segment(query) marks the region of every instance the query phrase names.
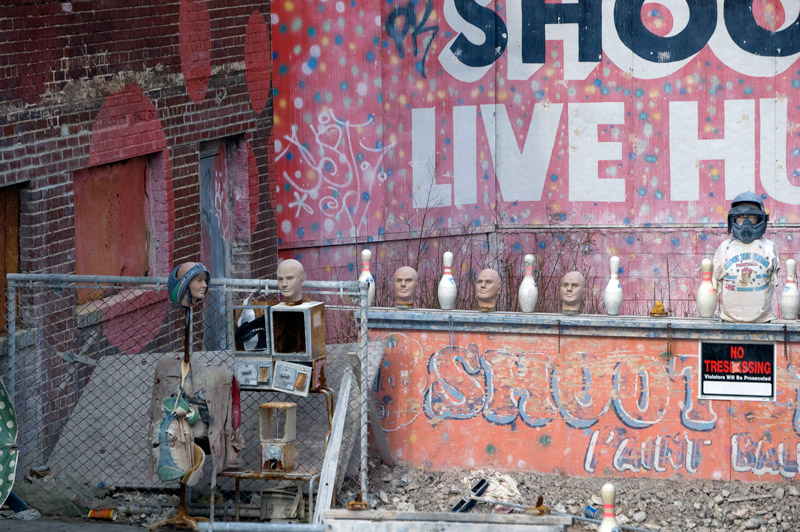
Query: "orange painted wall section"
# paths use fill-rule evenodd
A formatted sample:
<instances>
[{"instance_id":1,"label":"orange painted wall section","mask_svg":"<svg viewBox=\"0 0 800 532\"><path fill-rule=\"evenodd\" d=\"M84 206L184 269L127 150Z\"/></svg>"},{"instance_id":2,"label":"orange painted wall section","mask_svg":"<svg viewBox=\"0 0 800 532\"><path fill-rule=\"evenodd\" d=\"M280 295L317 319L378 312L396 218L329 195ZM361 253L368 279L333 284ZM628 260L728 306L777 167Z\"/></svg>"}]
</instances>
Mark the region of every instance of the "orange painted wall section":
<instances>
[{"instance_id":1,"label":"orange painted wall section","mask_svg":"<svg viewBox=\"0 0 800 532\"><path fill-rule=\"evenodd\" d=\"M401 460L436 469L451 467L490 468L588 476L634 476L775 481L796 478L800 453L800 376L792 362L800 357L796 344L777 344L777 401L698 400L699 341L692 340L487 333L371 330L369 339L384 341L385 347L373 395L392 453Z\"/></svg>"},{"instance_id":2,"label":"orange painted wall section","mask_svg":"<svg viewBox=\"0 0 800 532\"><path fill-rule=\"evenodd\" d=\"M142 276L148 273L147 226L147 207L146 187L147 157L139 157L123 162L91 168L75 173L74 181L76 262L76 274Z\"/></svg>"}]
</instances>

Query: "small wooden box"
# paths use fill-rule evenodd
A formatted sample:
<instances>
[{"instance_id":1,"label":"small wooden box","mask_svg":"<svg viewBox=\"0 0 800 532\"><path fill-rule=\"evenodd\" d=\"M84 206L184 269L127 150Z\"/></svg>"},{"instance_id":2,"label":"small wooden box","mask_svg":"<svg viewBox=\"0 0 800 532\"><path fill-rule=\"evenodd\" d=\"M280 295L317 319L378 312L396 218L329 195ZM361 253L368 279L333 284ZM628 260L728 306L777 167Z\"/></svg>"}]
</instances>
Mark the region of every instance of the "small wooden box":
<instances>
[{"instance_id":1,"label":"small wooden box","mask_svg":"<svg viewBox=\"0 0 800 532\"><path fill-rule=\"evenodd\" d=\"M271 336L272 355L276 358L293 361L304 361L308 362L326 356L326 332L324 304L320 302L308 302L295 305L287 305L283 303L269 307L269 329Z\"/></svg>"},{"instance_id":2,"label":"small wooden box","mask_svg":"<svg viewBox=\"0 0 800 532\"><path fill-rule=\"evenodd\" d=\"M271 335L269 331L269 319L268 315L270 306L278 302L260 301L252 301L233 306L234 316L234 330L235 350L241 352L265 351L270 352L270 345ZM247 328L251 329L251 338L245 342L240 339L243 334L247 334ZM243 314L245 314L245 319L241 319ZM249 323L252 321L256 323Z\"/></svg>"},{"instance_id":3,"label":"small wooden box","mask_svg":"<svg viewBox=\"0 0 800 532\"><path fill-rule=\"evenodd\" d=\"M284 401L282 402L269 402L259 405L259 438L261 442L276 443L294 441L296 438L296 427L297 403Z\"/></svg>"}]
</instances>

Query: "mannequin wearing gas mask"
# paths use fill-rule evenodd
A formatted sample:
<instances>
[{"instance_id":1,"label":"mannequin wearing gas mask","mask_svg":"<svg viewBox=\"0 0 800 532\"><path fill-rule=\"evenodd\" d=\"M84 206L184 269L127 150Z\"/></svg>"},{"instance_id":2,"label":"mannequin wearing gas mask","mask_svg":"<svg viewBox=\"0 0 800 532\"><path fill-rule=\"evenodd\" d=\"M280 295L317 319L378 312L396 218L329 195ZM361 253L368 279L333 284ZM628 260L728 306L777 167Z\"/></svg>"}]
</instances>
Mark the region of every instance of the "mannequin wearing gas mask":
<instances>
[{"instance_id":1,"label":"mannequin wearing gas mask","mask_svg":"<svg viewBox=\"0 0 800 532\"><path fill-rule=\"evenodd\" d=\"M713 269L712 282L718 293L722 292L722 303L720 316L724 321L762 323L774 319L772 300L774 288L778 281L778 274L780 263L776 247L773 242L763 237L769 217L765 210L761 197L752 192L745 192L736 196L732 203L728 216L728 233L732 234L729 239L720 244L713 259Z\"/></svg>"}]
</instances>

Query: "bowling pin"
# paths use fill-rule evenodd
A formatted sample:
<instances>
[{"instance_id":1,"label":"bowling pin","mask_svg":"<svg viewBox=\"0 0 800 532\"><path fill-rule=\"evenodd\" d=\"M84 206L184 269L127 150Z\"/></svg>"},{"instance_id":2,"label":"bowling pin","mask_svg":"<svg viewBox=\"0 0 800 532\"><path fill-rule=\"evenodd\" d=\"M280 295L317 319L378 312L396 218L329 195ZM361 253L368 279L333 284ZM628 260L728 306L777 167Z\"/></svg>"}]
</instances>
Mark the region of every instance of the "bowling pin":
<instances>
[{"instance_id":1,"label":"bowling pin","mask_svg":"<svg viewBox=\"0 0 800 532\"><path fill-rule=\"evenodd\" d=\"M612 483L605 483L601 489L601 497L603 504L603 518L598 528L598 532L621 532L621 527L616 518L615 513L615 489Z\"/></svg>"},{"instance_id":2,"label":"bowling pin","mask_svg":"<svg viewBox=\"0 0 800 532\"><path fill-rule=\"evenodd\" d=\"M620 260L617 256L610 257L610 269L611 277L606 286L603 296L603 301L608 315L615 316L619 314L622 305L623 295L622 289L618 279L618 275Z\"/></svg>"},{"instance_id":3,"label":"bowling pin","mask_svg":"<svg viewBox=\"0 0 800 532\"><path fill-rule=\"evenodd\" d=\"M797 318L800 305L800 294L796 282L796 261L793 259L787 259L786 264L787 274L785 286L780 298L781 315L782 319L789 320L793 320Z\"/></svg>"},{"instance_id":4,"label":"bowling pin","mask_svg":"<svg viewBox=\"0 0 800 532\"><path fill-rule=\"evenodd\" d=\"M717 294L711 280L712 260L708 258L704 258L701 263L702 276L702 280L696 294L696 302L698 311L701 317L708 318L713 317L717 303Z\"/></svg>"},{"instance_id":5,"label":"bowling pin","mask_svg":"<svg viewBox=\"0 0 800 532\"><path fill-rule=\"evenodd\" d=\"M534 254L526 254L524 258L525 271L524 276L519 288L518 295L519 304L522 312L529 313L533 312L535 308L538 296L538 290L533 277L534 259Z\"/></svg>"},{"instance_id":6,"label":"bowling pin","mask_svg":"<svg viewBox=\"0 0 800 532\"><path fill-rule=\"evenodd\" d=\"M358 280L370 283L369 284L368 295L368 299L367 303L371 307L375 296L375 280L370 271L371 251L368 249L364 249L361 254L362 260L362 271Z\"/></svg>"},{"instance_id":7,"label":"bowling pin","mask_svg":"<svg viewBox=\"0 0 800 532\"><path fill-rule=\"evenodd\" d=\"M438 286L438 297L440 308L444 310L449 310L454 308L457 292L457 288L452 272L453 255L449 250L443 254L443 261L444 271Z\"/></svg>"}]
</instances>

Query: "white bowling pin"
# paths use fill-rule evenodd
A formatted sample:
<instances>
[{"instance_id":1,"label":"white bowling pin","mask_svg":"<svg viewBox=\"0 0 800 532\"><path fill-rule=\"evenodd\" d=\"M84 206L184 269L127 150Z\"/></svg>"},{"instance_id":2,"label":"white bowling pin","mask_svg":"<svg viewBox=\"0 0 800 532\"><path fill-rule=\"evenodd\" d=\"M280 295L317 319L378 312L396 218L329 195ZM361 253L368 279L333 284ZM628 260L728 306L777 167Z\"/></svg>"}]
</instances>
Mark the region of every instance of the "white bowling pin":
<instances>
[{"instance_id":1,"label":"white bowling pin","mask_svg":"<svg viewBox=\"0 0 800 532\"><path fill-rule=\"evenodd\" d=\"M449 310L454 308L457 292L457 287L452 274L453 255L449 250L443 254L443 261L444 271L438 286L438 297L440 308L444 310Z\"/></svg>"},{"instance_id":2,"label":"white bowling pin","mask_svg":"<svg viewBox=\"0 0 800 532\"><path fill-rule=\"evenodd\" d=\"M800 305L800 294L796 282L796 261L793 259L787 259L786 264L787 274L785 286L780 298L781 315L782 319L789 320L793 320L797 318Z\"/></svg>"},{"instance_id":3,"label":"white bowling pin","mask_svg":"<svg viewBox=\"0 0 800 532\"><path fill-rule=\"evenodd\" d=\"M603 504L603 518L598 528L598 532L621 532L621 527L616 518L615 513L615 489L613 484L607 483L601 487L601 497Z\"/></svg>"},{"instance_id":4,"label":"white bowling pin","mask_svg":"<svg viewBox=\"0 0 800 532\"><path fill-rule=\"evenodd\" d=\"M375 281L370 270L370 263L372 252L368 249L364 249L361 254L362 260L362 270L358 280L370 283L368 291L368 306L372 306L375 295Z\"/></svg>"},{"instance_id":5,"label":"white bowling pin","mask_svg":"<svg viewBox=\"0 0 800 532\"><path fill-rule=\"evenodd\" d=\"M524 258L525 270L524 276L519 288L518 295L519 304L522 312L529 313L533 312L535 308L538 296L538 290L533 276L534 260L534 255L530 254L526 254Z\"/></svg>"},{"instance_id":6,"label":"white bowling pin","mask_svg":"<svg viewBox=\"0 0 800 532\"><path fill-rule=\"evenodd\" d=\"M702 280L696 294L696 302L698 311L701 317L708 318L713 317L717 304L718 298L714 287L711 281L712 260L708 258L704 258L701 263L702 276Z\"/></svg>"},{"instance_id":7,"label":"white bowling pin","mask_svg":"<svg viewBox=\"0 0 800 532\"><path fill-rule=\"evenodd\" d=\"M617 256L610 257L610 270L611 276L606 286L603 296L603 301L608 315L614 316L619 314L621 308L623 297L622 289L618 279L618 275L620 260Z\"/></svg>"}]
</instances>

